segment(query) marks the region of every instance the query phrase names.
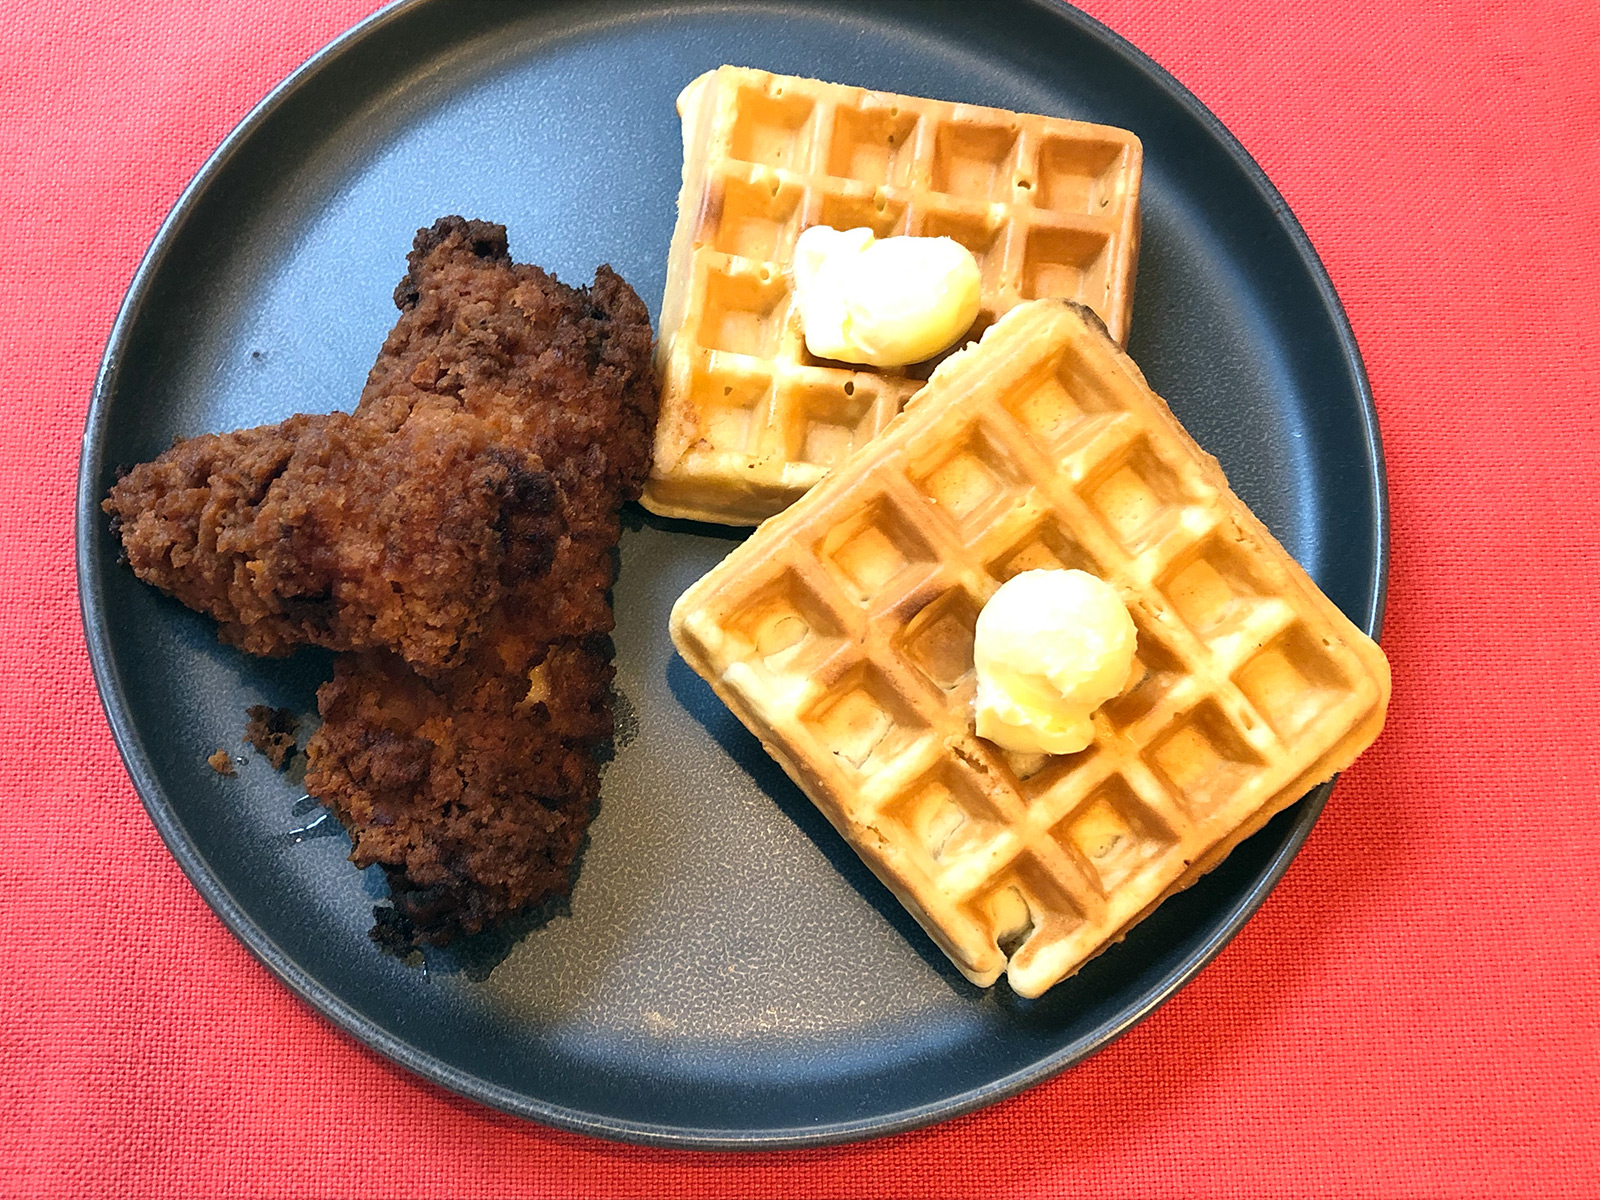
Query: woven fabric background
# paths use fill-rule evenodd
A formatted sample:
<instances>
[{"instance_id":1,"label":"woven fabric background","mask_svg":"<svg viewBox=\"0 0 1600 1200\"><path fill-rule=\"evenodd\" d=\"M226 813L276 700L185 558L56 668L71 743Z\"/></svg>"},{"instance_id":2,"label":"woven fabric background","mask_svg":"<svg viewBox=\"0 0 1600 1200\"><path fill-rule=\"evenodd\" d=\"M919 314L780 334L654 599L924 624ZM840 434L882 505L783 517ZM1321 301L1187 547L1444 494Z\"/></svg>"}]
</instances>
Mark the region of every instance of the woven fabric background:
<instances>
[{"instance_id":1,"label":"woven fabric background","mask_svg":"<svg viewBox=\"0 0 1600 1200\"><path fill-rule=\"evenodd\" d=\"M1288 878L1227 952L1153 1019L1088 1063L999 1106L936 1128L858 1147L744 1158L618 1148L505 1118L418 1081L338 1033L265 973L212 915L163 848L116 757L83 647L72 565L72 490L91 380L121 296L158 223L208 152L274 83L376 4L371 0L0 1L0 209L9 241L0 257L0 761L7 790L0 856L0 1193L9 1196L1009 1196L1600 1196L1600 534L1600 9L1590 0L1089 0L1086 7L1192 87L1257 157L1307 228L1347 306L1378 397L1393 506L1393 571L1385 639L1397 680L1388 731L1344 780Z\"/></svg>"}]
</instances>

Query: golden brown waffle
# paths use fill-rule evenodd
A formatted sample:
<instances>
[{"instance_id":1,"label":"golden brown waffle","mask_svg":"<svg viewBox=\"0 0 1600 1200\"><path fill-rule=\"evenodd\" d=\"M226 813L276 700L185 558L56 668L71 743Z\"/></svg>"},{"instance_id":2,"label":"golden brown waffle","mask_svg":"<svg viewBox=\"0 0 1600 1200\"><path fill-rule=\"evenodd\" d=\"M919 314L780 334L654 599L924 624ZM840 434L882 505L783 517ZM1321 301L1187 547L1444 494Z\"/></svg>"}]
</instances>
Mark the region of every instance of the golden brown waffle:
<instances>
[{"instance_id":1,"label":"golden brown waffle","mask_svg":"<svg viewBox=\"0 0 1600 1200\"><path fill-rule=\"evenodd\" d=\"M789 505L847 453L881 431L928 376L931 363L895 370L851 366L810 356L789 298L794 241L808 226L869 227L878 235L949 236L975 253L982 277L981 311L970 336L975 338L1002 313L1026 299L1059 295L1089 304L1124 341L1130 316L1139 232L1140 142L1122 129L866 90L725 66L696 79L679 98L684 140L683 181L662 309L656 362L663 389L653 471L642 501L654 513L731 524L754 524Z\"/></svg>"},{"instance_id":2,"label":"golden brown waffle","mask_svg":"<svg viewBox=\"0 0 1600 1200\"><path fill-rule=\"evenodd\" d=\"M1016 307L971 348L947 360L898 421L785 512L771 519L677 602L670 625L675 644L972 981L988 986L1005 970L1016 993L1037 996L1116 940L1166 896L1192 882L1271 816L1349 764L1379 733L1387 704L1390 672L1381 650L1342 615L1229 488L1218 464L1197 446L1088 310L1059 300ZM1095 714L1095 742L1079 755L1011 756L973 733L973 635L977 612L1002 581L1023 569L1081 567L1114 585L1130 609L1138 632L1137 667L1126 690Z\"/></svg>"}]
</instances>

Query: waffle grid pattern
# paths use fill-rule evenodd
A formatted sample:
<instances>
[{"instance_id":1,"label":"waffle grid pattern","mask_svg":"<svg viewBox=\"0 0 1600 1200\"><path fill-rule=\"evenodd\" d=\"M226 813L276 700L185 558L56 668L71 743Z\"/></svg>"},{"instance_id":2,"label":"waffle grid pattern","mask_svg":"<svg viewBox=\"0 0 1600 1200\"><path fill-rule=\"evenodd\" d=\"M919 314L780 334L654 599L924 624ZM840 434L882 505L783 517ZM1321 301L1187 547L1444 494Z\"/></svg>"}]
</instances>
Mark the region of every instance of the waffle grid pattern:
<instances>
[{"instance_id":1,"label":"waffle grid pattern","mask_svg":"<svg viewBox=\"0 0 1600 1200\"><path fill-rule=\"evenodd\" d=\"M897 370L857 367L810 356L791 308L789 269L799 232L814 225L870 228L878 235L949 236L974 252L984 282L975 338L1006 310L1027 299L1062 295L1091 305L1121 340L1127 333L1137 252L1141 145L1125 130L901 96L742 69L724 68L696 81L681 100L685 129L685 178L662 318L663 420L646 505L657 512L730 523L752 523L788 505L854 448L879 433L932 372L933 362Z\"/></svg>"},{"instance_id":2,"label":"waffle grid pattern","mask_svg":"<svg viewBox=\"0 0 1600 1200\"><path fill-rule=\"evenodd\" d=\"M1364 641L1258 525L1143 383L1113 372L1112 347L1067 305L1030 305L997 327L981 347L952 362L889 435L801 505L767 525L681 600L673 622L677 643L973 981L988 985L1006 968L1017 992L1035 996L1106 946L1163 897L1215 864L1237 839L1354 757L1349 735L1368 721L1382 694ZM1095 715L1096 741L1082 754L1057 757L1009 755L971 733L973 623L998 584L1021 570L1059 565L1084 568L1118 586L1139 630L1132 685ZM979 403L974 385L1000 398Z\"/></svg>"}]
</instances>

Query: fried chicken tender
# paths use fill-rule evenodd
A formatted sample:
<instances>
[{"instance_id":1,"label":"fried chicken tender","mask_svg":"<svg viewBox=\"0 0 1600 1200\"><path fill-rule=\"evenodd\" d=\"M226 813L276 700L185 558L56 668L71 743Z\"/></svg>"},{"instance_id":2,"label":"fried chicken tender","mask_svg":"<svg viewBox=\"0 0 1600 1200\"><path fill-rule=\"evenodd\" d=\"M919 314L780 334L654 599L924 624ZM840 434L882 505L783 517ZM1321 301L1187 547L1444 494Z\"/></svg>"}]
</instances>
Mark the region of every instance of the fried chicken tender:
<instances>
[{"instance_id":1,"label":"fried chicken tender","mask_svg":"<svg viewBox=\"0 0 1600 1200\"><path fill-rule=\"evenodd\" d=\"M392 648L420 671L432 673L459 663L508 585L543 571L553 556L561 533L556 483L534 455L506 444L488 424L464 412L420 407L392 426L343 413L294 416L278 425L188 439L121 477L104 503L136 575L219 622L221 639L254 654L278 657L305 643L335 650Z\"/></svg>"},{"instance_id":2,"label":"fried chicken tender","mask_svg":"<svg viewBox=\"0 0 1600 1200\"><path fill-rule=\"evenodd\" d=\"M594 752L611 734L609 640L602 635L587 641L565 639L550 646L534 674L534 699L528 674L461 669L438 681L424 680L391 653L340 656L332 680L317 693L324 724L312 738L306 788L329 805L353 837L351 860L359 867L382 865L390 886L393 911L379 909L375 938L396 951L421 943L446 944L459 935L474 933L524 908L569 892L573 868L598 793L599 769Z\"/></svg>"},{"instance_id":3,"label":"fried chicken tender","mask_svg":"<svg viewBox=\"0 0 1600 1200\"><path fill-rule=\"evenodd\" d=\"M648 471L657 398L647 309L619 275L601 266L590 288L569 288L538 268L511 262L503 226L448 216L418 234L395 298L402 315L381 350L354 413L295 417L277 426L191 439L124 476L105 503L138 575L222 623L223 638L254 654L277 654L304 643L344 650L317 698L322 724L307 744L306 788L338 816L353 840L352 862L384 867L394 906L375 910L374 939L392 950L450 941L566 893L600 787L596 752L611 736L611 588L621 504L638 496Z\"/></svg>"},{"instance_id":4,"label":"fried chicken tender","mask_svg":"<svg viewBox=\"0 0 1600 1200\"><path fill-rule=\"evenodd\" d=\"M380 911L373 937L391 948L445 943L568 892L576 856L599 794L596 750L612 736L610 602L621 504L638 496L648 471L657 398L647 309L622 279L603 266L589 289L567 288L537 267L512 264L500 226L448 217L420 232L395 299L403 311L369 378L356 415L395 429L432 409L468 414L497 430L504 444L540 459L556 480L563 533L547 571L506 588L463 664L430 679L387 654L344 656L317 696L323 723L308 744L307 790L332 808L352 835L355 863L385 868L395 908Z\"/></svg>"},{"instance_id":5,"label":"fried chicken tender","mask_svg":"<svg viewBox=\"0 0 1600 1200\"><path fill-rule=\"evenodd\" d=\"M435 406L472 414L494 428L506 443L539 456L560 484L567 527L574 535L616 540L616 512L623 500L636 498L649 468L657 401L648 312L633 290L608 266L600 267L587 290L564 286L539 267L511 262L503 226L451 216L420 232L394 297L403 314L387 339L366 384L356 413L395 429L417 410Z\"/></svg>"}]
</instances>

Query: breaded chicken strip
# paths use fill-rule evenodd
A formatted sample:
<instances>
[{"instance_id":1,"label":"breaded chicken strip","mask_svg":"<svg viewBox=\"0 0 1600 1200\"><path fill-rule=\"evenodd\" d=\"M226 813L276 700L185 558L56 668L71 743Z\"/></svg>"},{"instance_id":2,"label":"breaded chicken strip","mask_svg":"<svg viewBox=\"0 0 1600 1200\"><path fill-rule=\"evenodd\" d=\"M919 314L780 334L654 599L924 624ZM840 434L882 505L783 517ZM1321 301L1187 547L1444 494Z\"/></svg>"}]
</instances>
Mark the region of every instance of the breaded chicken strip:
<instances>
[{"instance_id":1,"label":"breaded chicken strip","mask_svg":"<svg viewBox=\"0 0 1600 1200\"><path fill-rule=\"evenodd\" d=\"M496 430L505 443L539 456L560 484L568 527L577 536L589 533L615 543L615 514L623 500L635 498L648 471L658 394L650 358L652 340L647 309L630 287L607 266L600 267L589 289L566 287L537 266L512 263L502 226L447 216L419 234L394 297L403 314L386 341L364 389L356 414L396 429L415 411L438 406L474 415Z\"/></svg>"},{"instance_id":2,"label":"breaded chicken strip","mask_svg":"<svg viewBox=\"0 0 1600 1200\"><path fill-rule=\"evenodd\" d=\"M549 645L543 662L530 674L462 668L438 680L424 680L392 654L341 655L333 679L317 693L323 724L311 740L306 787L331 807L355 843L350 860L360 867L382 865L390 885L393 910L378 909L375 938L396 951L421 943L444 944L570 890L574 865L598 793L599 771L594 750L611 736L609 640L602 635L585 643L566 639Z\"/></svg>"},{"instance_id":3,"label":"breaded chicken strip","mask_svg":"<svg viewBox=\"0 0 1600 1200\"><path fill-rule=\"evenodd\" d=\"M374 936L390 947L446 943L569 890L574 859L598 796L599 769L593 752L611 736L610 595L621 504L638 496L648 469L657 399L647 310L621 278L602 266L591 289L566 288L538 268L510 262L502 227L448 217L418 234L408 273L395 294L403 313L375 366L356 413L385 427L400 427L429 409L471 414L499 431L504 443L540 459L556 479L563 533L548 571L509 588L485 618L484 631L462 665L434 679L424 678L388 655L345 656L317 696L323 723L308 745L307 790L330 806L352 834L355 863L385 867L395 910L381 910Z\"/></svg>"},{"instance_id":4,"label":"breaded chicken strip","mask_svg":"<svg viewBox=\"0 0 1600 1200\"><path fill-rule=\"evenodd\" d=\"M336 650L391 648L420 670L431 674L460 662L505 588L545 570L562 534L555 481L535 456L510 444L470 413L421 407L392 427L345 413L292 417L278 425L188 439L121 477L104 503L138 576L220 622L222 639L254 654L277 656L305 643Z\"/></svg>"},{"instance_id":5,"label":"breaded chicken strip","mask_svg":"<svg viewBox=\"0 0 1600 1200\"><path fill-rule=\"evenodd\" d=\"M632 289L606 266L587 290L566 287L538 268L511 263L503 227L449 216L418 235L395 299L403 313L384 345L353 415L293 418L279 426L189 440L119 481L107 503L139 575L223 623L223 637L254 653L273 655L302 642L349 650L317 696L323 723L308 742L306 788L336 813L354 839L353 862L385 868L395 907L379 910L374 937L390 948L446 943L569 890L574 862L598 794L597 748L611 737L611 588L621 504L638 496L648 469L657 399L648 313Z\"/></svg>"}]
</instances>

